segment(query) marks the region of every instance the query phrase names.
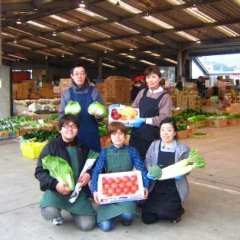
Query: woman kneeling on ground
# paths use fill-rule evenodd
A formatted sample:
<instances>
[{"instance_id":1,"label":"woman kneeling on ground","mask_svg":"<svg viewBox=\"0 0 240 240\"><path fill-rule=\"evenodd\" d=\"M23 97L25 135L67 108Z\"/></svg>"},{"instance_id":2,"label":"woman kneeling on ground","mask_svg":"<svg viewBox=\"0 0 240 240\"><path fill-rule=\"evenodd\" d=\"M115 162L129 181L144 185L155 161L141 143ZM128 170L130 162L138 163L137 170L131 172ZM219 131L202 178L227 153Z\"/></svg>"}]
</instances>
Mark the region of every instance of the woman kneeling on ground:
<instances>
[{"instance_id":1,"label":"woman kneeling on ground","mask_svg":"<svg viewBox=\"0 0 240 240\"><path fill-rule=\"evenodd\" d=\"M132 171L134 168L142 172L143 184L145 188L145 198L147 197L148 191L147 189L149 181L146 176L147 171L144 166L143 162L140 158L139 154L136 149L125 144L127 129L122 123L118 122L114 122L109 125L108 130L111 138L112 144L108 147L102 150L96 163L95 167L92 172L92 181L91 186L93 193L95 202L98 204L97 211L97 222L100 229L104 231L109 231L113 229L117 221L120 220L124 226L131 224L135 216L136 210L136 203L133 201L117 203L108 204L104 205L99 205L98 192L97 185L99 174L104 173L123 172L128 171Z\"/></svg>"},{"instance_id":2,"label":"woman kneeling on ground","mask_svg":"<svg viewBox=\"0 0 240 240\"><path fill-rule=\"evenodd\" d=\"M95 212L85 191L91 175L87 172L83 173L79 179L78 178L87 158L89 150L86 146L78 142L76 137L79 129L78 119L74 116L70 115L64 115L59 122L60 136L56 139L48 143L40 154L35 172L35 177L40 181L40 188L44 193L40 203L41 213L44 219L51 221L55 225L61 225L64 219L61 214L61 210L65 210L71 214L78 228L84 231L90 230L94 228L96 220L95 219ZM43 168L42 159L48 155L60 157L67 161L71 168L72 168L75 182L79 181L83 188L78 198L74 204L69 202L71 191L68 186L51 176L48 170Z\"/></svg>"},{"instance_id":3,"label":"woman kneeling on ground","mask_svg":"<svg viewBox=\"0 0 240 240\"><path fill-rule=\"evenodd\" d=\"M146 224L150 224L158 221L159 220L169 220L172 222L179 222L184 211L182 203L186 198L188 194L188 184L186 176L182 176L174 179L170 179L158 181L153 181L150 183L148 199L144 202L142 210L142 221ZM189 153L189 149L186 145L179 143L176 139L176 126L171 118L166 118L161 122L160 129L160 135L161 139L153 141L147 152L145 162L147 168L149 169L149 167L156 164L162 168L166 167L177 162L187 158Z\"/></svg>"}]
</instances>

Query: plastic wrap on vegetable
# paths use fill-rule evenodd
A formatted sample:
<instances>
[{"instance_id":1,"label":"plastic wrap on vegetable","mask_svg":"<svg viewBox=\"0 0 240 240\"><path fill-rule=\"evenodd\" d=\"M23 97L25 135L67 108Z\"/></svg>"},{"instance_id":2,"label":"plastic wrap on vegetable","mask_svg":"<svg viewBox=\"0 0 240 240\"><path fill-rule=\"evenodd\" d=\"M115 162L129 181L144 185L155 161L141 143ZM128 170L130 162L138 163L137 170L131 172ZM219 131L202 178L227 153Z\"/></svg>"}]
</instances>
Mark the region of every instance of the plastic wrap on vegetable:
<instances>
[{"instance_id":1,"label":"plastic wrap on vegetable","mask_svg":"<svg viewBox=\"0 0 240 240\"><path fill-rule=\"evenodd\" d=\"M94 116L98 118L103 118L107 116L107 110L105 106L97 101L94 101L94 102L90 104L88 108L88 112L89 114Z\"/></svg>"},{"instance_id":2,"label":"plastic wrap on vegetable","mask_svg":"<svg viewBox=\"0 0 240 240\"><path fill-rule=\"evenodd\" d=\"M92 168L99 154L97 152L91 151L90 151L88 155L88 159L87 159L83 168L80 174L78 179L80 179L80 178L82 175L83 174L87 171ZM69 199L69 202L73 204L77 199L81 190L82 190L82 187L80 183L78 182L75 186L74 190L71 195Z\"/></svg>"},{"instance_id":3,"label":"plastic wrap on vegetable","mask_svg":"<svg viewBox=\"0 0 240 240\"><path fill-rule=\"evenodd\" d=\"M76 115L80 113L81 112L81 108L80 104L76 101L69 101L66 106L64 112L65 114L69 114Z\"/></svg>"}]
</instances>

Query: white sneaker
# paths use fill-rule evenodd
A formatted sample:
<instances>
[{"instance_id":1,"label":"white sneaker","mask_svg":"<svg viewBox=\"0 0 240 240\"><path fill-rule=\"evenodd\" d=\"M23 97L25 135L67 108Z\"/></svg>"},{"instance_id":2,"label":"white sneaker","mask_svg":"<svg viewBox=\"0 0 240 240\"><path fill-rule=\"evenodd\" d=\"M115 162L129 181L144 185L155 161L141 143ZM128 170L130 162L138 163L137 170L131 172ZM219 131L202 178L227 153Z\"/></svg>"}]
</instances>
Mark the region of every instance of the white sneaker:
<instances>
[{"instance_id":1,"label":"white sneaker","mask_svg":"<svg viewBox=\"0 0 240 240\"><path fill-rule=\"evenodd\" d=\"M52 221L52 224L57 226L62 225L64 221L63 217L56 217L58 218L54 218Z\"/></svg>"}]
</instances>

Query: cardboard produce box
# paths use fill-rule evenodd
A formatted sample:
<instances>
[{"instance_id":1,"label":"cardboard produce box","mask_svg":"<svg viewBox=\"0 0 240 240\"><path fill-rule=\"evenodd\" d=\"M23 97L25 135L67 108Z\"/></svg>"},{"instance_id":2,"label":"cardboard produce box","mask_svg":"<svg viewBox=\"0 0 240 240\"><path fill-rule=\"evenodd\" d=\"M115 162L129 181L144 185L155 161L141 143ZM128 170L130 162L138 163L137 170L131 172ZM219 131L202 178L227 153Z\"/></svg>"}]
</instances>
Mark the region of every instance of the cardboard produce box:
<instances>
[{"instance_id":1,"label":"cardboard produce box","mask_svg":"<svg viewBox=\"0 0 240 240\"><path fill-rule=\"evenodd\" d=\"M106 204L119 202L132 201L140 200L144 199L144 189L143 185L141 172L136 170L136 171L123 172L113 173L101 174L99 175L98 184L98 196L100 204Z\"/></svg>"},{"instance_id":2,"label":"cardboard produce box","mask_svg":"<svg viewBox=\"0 0 240 240\"><path fill-rule=\"evenodd\" d=\"M128 106L120 104L113 104L109 106L109 110L108 121L109 123L119 121L117 122L121 122L127 127L132 127L136 120L137 119L138 119L140 115L139 110L138 108L135 108Z\"/></svg>"}]
</instances>

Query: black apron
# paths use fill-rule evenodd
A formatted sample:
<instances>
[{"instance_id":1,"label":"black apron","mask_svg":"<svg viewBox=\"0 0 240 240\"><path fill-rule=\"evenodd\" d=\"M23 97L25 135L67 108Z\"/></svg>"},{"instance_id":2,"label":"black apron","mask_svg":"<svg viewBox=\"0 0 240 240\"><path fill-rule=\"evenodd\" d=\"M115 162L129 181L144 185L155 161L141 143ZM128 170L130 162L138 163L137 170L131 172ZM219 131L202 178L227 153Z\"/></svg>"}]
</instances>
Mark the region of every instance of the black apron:
<instances>
[{"instance_id":1,"label":"black apron","mask_svg":"<svg viewBox=\"0 0 240 240\"><path fill-rule=\"evenodd\" d=\"M145 202L143 206L143 213L150 213L157 214L158 218L164 220L169 220L176 219L183 214L183 209L181 204L181 200L176 187L175 179L167 179L169 180L157 181L153 189L149 194L148 198ZM158 164L161 168L166 167L170 165L175 163L175 152L162 152L160 143L158 159Z\"/></svg>"},{"instance_id":2,"label":"black apron","mask_svg":"<svg viewBox=\"0 0 240 240\"><path fill-rule=\"evenodd\" d=\"M140 153L141 159L145 160L145 156L148 149L153 140L159 139L159 127L154 126L147 124L144 123L141 127L132 129L129 145L135 147L138 151ZM154 98L147 97L147 93L148 89L145 89L142 97L139 103L140 117L145 118L151 118L159 115L159 103L164 95L167 93L163 92L157 99L152 99Z\"/></svg>"}]
</instances>

